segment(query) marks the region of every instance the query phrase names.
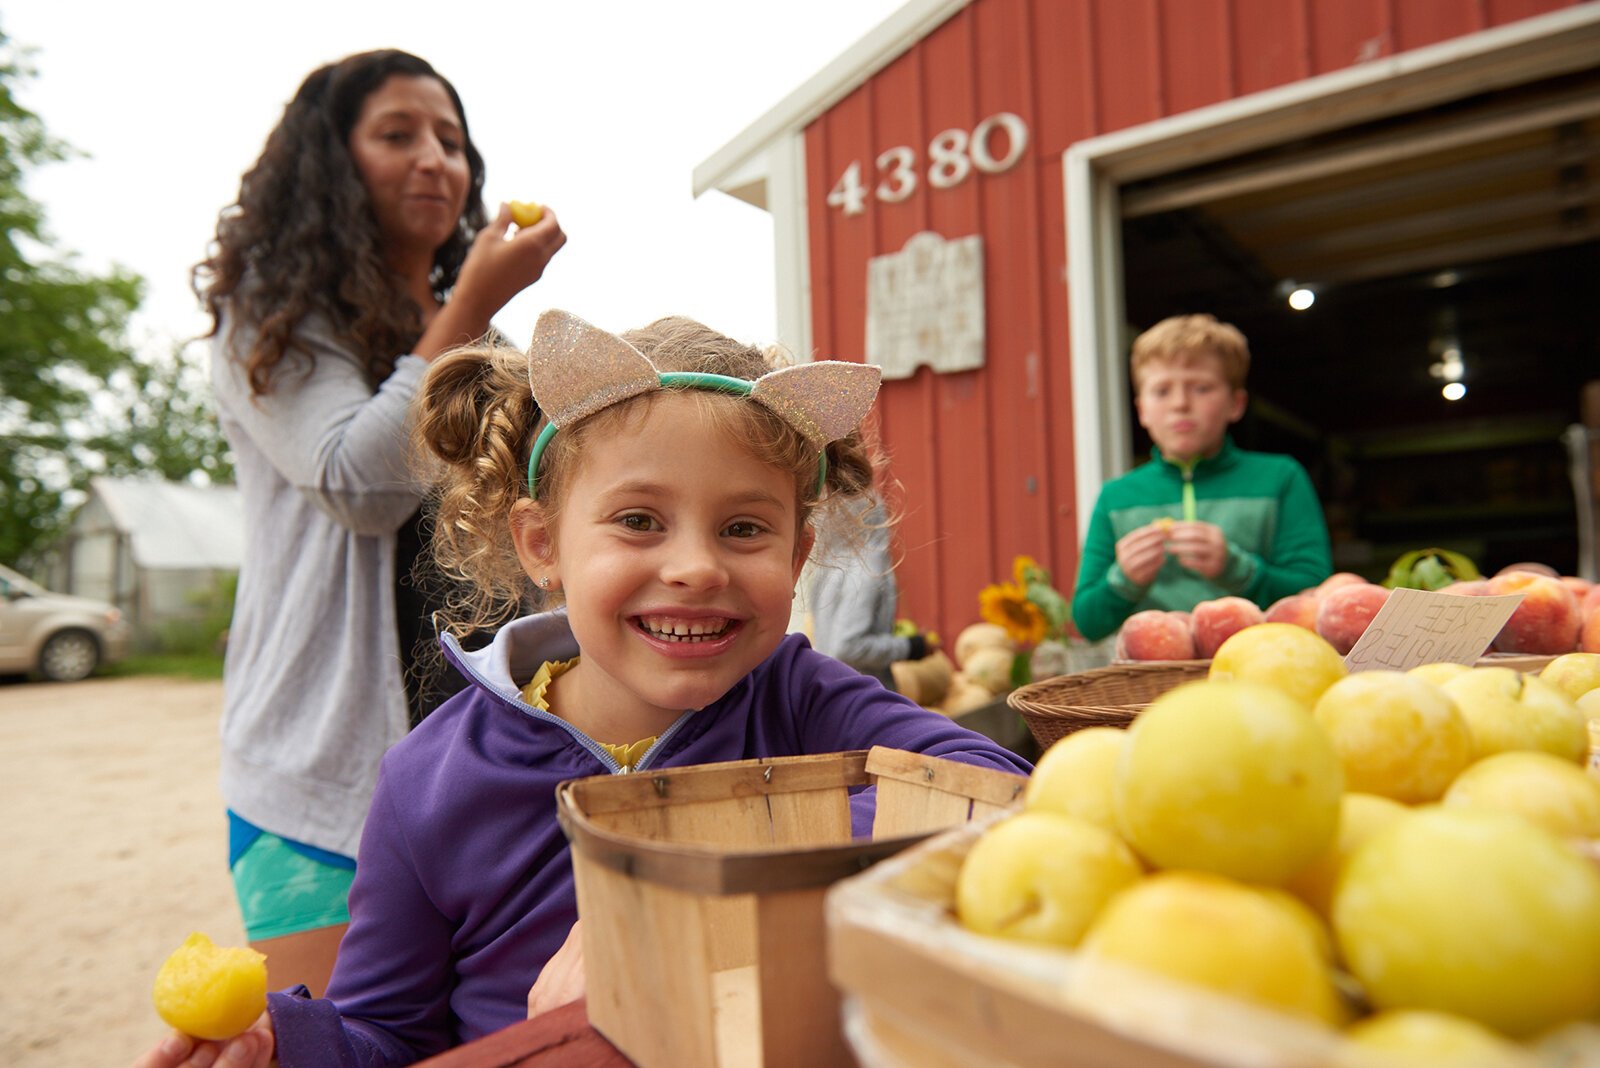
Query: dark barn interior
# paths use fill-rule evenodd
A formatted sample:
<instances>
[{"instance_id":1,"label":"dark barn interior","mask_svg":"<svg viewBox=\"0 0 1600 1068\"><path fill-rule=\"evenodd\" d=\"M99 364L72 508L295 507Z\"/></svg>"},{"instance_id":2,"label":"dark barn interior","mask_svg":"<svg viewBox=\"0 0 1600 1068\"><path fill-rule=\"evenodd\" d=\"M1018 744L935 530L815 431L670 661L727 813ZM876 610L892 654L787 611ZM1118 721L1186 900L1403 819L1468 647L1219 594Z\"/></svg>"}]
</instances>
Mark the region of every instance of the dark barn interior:
<instances>
[{"instance_id":1,"label":"dark barn interior","mask_svg":"<svg viewBox=\"0 0 1600 1068\"><path fill-rule=\"evenodd\" d=\"M1516 561L1535 560L1577 574L1577 496L1572 475L1583 385L1600 379L1600 79L1598 69L1292 143L1123 187L1125 296L1129 328L1134 334L1167 315L1205 310L1240 327L1251 343L1250 410L1234 434L1244 447L1293 453L1310 469L1327 512L1337 567L1381 579L1396 555L1433 544L1466 552L1487 574ZM1285 299L1297 285L1312 289L1314 304L1296 312ZM1136 425L1135 455L1144 456L1150 443ZM1441 392L1453 380L1466 392L1452 401Z\"/></svg>"}]
</instances>

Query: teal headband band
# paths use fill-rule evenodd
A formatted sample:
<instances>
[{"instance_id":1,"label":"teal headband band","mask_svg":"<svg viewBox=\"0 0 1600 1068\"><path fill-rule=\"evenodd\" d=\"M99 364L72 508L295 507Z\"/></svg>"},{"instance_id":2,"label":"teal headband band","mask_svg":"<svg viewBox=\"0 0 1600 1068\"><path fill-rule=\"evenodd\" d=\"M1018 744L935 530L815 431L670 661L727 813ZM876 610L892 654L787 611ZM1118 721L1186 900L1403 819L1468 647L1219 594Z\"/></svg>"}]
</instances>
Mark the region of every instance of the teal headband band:
<instances>
[{"instance_id":1,"label":"teal headband band","mask_svg":"<svg viewBox=\"0 0 1600 1068\"><path fill-rule=\"evenodd\" d=\"M709 373L668 371L659 373L660 386L664 389L694 389L740 396L750 396L755 383L735 377ZM530 454L527 472L527 482L531 499L537 499L536 473L543 453L560 428L553 422L548 422L537 437ZM825 446L819 448L819 474L816 488L819 495L825 485L828 467Z\"/></svg>"}]
</instances>

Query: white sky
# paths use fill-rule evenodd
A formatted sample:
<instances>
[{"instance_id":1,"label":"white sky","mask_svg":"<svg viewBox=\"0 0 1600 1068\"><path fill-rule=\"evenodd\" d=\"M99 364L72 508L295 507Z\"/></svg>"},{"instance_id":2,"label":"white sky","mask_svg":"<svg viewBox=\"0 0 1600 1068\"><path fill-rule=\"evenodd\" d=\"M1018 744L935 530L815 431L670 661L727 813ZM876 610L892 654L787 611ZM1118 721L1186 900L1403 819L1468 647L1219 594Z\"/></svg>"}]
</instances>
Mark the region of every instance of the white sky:
<instances>
[{"instance_id":1,"label":"white sky","mask_svg":"<svg viewBox=\"0 0 1600 1068\"><path fill-rule=\"evenodd\" d=\"M144 276L149 290L134 335L141 350L158 355L208 327L189 289L189 274L288 99L312 68L354 51L396 46L424 57L457 87L487 167L486 202L531 198L555 209L570 239L541 282L508 305L495 321L516 342L525 344L539 311L560 306L611 330L627 329L666 314L686 313L742 340L763 343L776 338L771 217L718 191L691 197L691 170L902 5L903 0L454 0L276 0L247 4L215 0L6 0L0 24L15 45L32 46L36 74L17 94L53 134L89 156L36 169L26 188L46 208L48 230L90 270L119 264Z\"/></svg>"}]
</instances>

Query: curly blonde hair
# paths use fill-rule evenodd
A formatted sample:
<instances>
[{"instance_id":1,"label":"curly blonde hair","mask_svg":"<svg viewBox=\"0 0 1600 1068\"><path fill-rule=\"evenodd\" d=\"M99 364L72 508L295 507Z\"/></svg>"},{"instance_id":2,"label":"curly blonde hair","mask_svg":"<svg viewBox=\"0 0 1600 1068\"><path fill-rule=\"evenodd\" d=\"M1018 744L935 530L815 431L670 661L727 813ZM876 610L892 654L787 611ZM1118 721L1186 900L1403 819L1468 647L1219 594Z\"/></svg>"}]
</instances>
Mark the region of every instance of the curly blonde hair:
<instances>
[{"instance_id":1,"label":"curly blonde hair","mask_svg":"<svg viewBox=\"0 0 1600 1068\"><path fill-rule=\"evenodd\" d=\"M456 636L495 627L516 613L533 593L512 540L512 509L527 496L526 467L533 442L544 423L530 392L527 354L501 344L456 349L433 362L415 401L414 438L421 454L437 458L432 551L440 569L463 584L463 592L443 611L442 626ZM792 474L796 486L797 534L821 507L860 496L872 489L882 458L859 430L827 446L827 478L820 490L817 484L818 450L793 427L763 405L730 395L690 390L703 416L746 446L755 458ZM662 371L695 371L751 380L789 362L780 349L763 350L738 342L686 317L668 317L620 335ZM543 454L538 474L539 500L547 529L555 530L588 438L612 433L643 414L661 394L654 391L602 410L556 433Z\"/></svg>"},{"instance_id":2,"label":"curly blonde hair","mask_svg":"<svg viewBox=\"0 0 1600 1068\"><path fill-rule=\"evenodd\" d=\"M1206 354L1216 355L1224 377L1231 389L1244 389L1250 362L1250 355L1245 337L1236 327L1219 321L1211 314L1174 315L1159 322L1138 336L1132 345L1130 369L1135 391L1139 388L1143 374L1150 365L1156 363L1185 365Z\"/></svg>"}]
</instances>

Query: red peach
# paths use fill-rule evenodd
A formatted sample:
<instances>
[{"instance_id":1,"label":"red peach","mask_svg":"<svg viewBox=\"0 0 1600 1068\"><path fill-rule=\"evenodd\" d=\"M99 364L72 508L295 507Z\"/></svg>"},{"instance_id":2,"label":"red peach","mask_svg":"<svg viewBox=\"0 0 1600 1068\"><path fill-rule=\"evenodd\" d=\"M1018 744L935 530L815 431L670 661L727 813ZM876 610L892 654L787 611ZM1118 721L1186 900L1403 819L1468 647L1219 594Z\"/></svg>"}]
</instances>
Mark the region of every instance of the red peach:
<instances>
[{"instance_id":1,"label":"red peach","mask_svg":"<svg viewBox=\"0 0 1600 1068\"><path fill-rule=\"evenodd\" d=\"M1478 596L1489 596L1489 585L1487 579L1477 580L1458 580L1443 587L1437 592L1459 595Z\"/></svg>"},{"instance_id":2,"label":"red peach","mask_svg":"<svg viewBox=\"0 0 1600 1068\"><path fill-rule=\"evenodd\" d=\"M1330 591L1321 598L1316 623L1316 632L1335 647L1341 656L1348 654L1387 599L1390 591L1381 585L1364 582L1360 584L1347 584Z\"/></svg>"},{"instance_id":3,"label":"red peach","mask_svg":"<svg viewBox=\"0 0 1600 1068\"><path fill-rule=\"evenodd\" d=\"M1555 578L1559 578L1559 572L1549 565L1540 562L1524 561L1506 565L1499 570L1494 577L1498 577L1519 572L1533 573Z\"/></svg>"},{"instance_id":4,"label":"red peach","mask_svg":"<svg viewBox=\"0 0 1600 1068\"><path fill-rule=\"evenodd\" d=\"M1581 629L1578 644L1578 652L1600 653L1600 610L1588 616Z\"/></svg>"},{"instance_id":5,"label":"red peach","mask_svg":"<svg viewBox=\"0 0 1600 1068\"><path fill-rule=\"evenodd\" d=\"M1580 602L1580 616L1586 622L1595 615L1600 613L1600 584L1596 586L1583 596Z\"/></svg>"},{"instance_id":6,"label":"red peach","mask_svg":"<svg viewBox=\"0 0 1600 1068\"><path fill-rule=\"evenodd\" d=\"M1368 580L1361 575L1349 572L1336 572L1311 589L1319 593L1323 593L1343 585L1360 584L1369 584Z\"/></svg>"},{"instance_id":7,"label":"red peach","mask_svg":"<svg viewBox=\"0 0 1600 1068\"><path fill-rule=\"evenodd\" d=\"M1297 593L1280 598L1265 610L1265 621L1290 623L1314 631L1319 598L1315 595L1310 593Z\"/></svg>"},{"instance_id":8,"label":"red peach","mask_svg":"<svg viewBox=\"0 0 1600 1068\"><path fill-rule=\"evenodd\" d=\"M1198 603L1193 610L1193 630L1196 655L1202 659L1210 659L1226 639L1246 627L1265 622L1265 615L1261 608L1253 602L1241 597L1230 596Z\"/></svg>"},{"instance_id":9,"label":"red peach","mask_svg":"<svg viewBox=\"0 0 1600 1068\"><path fill-rule=\"evenodd\" d=\"M1495 639L1494 648L1501 652L1543 655L1567 653L1576 649L1582 624L1578 598L1559 579L1530 571L1514 571L1500 573L1488 581L1491 595L1522 594L1523 599Z\"/></svg>"},{"instance_id":10,"label":"red peach","mask_svg":"<svg viewBox=\"0 0 1600 1068\"><path fill-rule=\"evenodd\" d=\"M1135 613L1126 620L1119 631L1115 654L1118 659L1145 660L1181 660L1196 659L1193 636L1189 625L1182 613L1152 609Z\"/></svg>"}]
</instances>

